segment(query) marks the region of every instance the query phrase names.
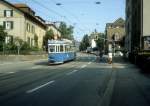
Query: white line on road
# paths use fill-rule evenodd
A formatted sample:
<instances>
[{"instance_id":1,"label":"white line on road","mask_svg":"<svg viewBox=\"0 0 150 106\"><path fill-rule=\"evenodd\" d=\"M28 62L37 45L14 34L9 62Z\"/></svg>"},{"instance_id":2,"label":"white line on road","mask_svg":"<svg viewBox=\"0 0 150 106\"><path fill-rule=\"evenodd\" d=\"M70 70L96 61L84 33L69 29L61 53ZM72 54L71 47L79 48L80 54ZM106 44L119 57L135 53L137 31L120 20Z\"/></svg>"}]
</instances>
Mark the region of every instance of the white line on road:
<instances>
[{"instance_id":1,"label":"white line on road","mask_svg":"<svg viewBox=\"0 0 150 106\"><path fill-rule=\"evenodd\" d=\"M90 64L91 64L91 62L87 63Z\"/></svg>"},{"instance_id":2,"label":"white line on road","mask_svg":"<svg viewBox=\"0 0 150 106\"><path fill-rule=\"evenodd\" d=\"M42 66L33 66L35 67L31 67L31 69L35 69L42 68Z\"/></svg>"},{"instance_id":3,"label":"white line on road","mask_svg":"<svg viewBox=\"0 0 150 106\"><path fill-rule=\"evenodd\" d=\"M31 93L40 89L46 86L55 82L54 80L52 81L50 81L46 83L35 88L30 90L26 91L26 93Z\"/></svg>"},{"instance_id":4,"label":"white line on road","mask_svg":"<svg viewBox=\"0 0 150 106\"><path fill-rule=\"evenodd\" d=\"M82 65L81 68L84 68L88 65Z\"/></svg>"},{"instance_id":5,"label":"white line on road","mask_svg":"<svg viewBox=\"0 0 150 106\"><path fill-rule=\"evenodd\" d=\"M8 72L8 74L14 74L16 72Z\"/></svg>"},{"instance_id":6,"label":"white line on road","mask_svg":"<svg viewBox=\"0 0 150 106\"><path fill-rule=\"evenodd\" d=\"M79 70L73 70L73 71L66 74L66 75L70 75L78 71Z\"/></svg>"},{"instance_id":7,"label":"white line on road","mask_svg":"<svg viewBox=\"0 0 150 106\"><path fill-rule=\"evenodd\" d=\"M93 63L95 60L92 60Z\"/></svg>"}]
</instances>

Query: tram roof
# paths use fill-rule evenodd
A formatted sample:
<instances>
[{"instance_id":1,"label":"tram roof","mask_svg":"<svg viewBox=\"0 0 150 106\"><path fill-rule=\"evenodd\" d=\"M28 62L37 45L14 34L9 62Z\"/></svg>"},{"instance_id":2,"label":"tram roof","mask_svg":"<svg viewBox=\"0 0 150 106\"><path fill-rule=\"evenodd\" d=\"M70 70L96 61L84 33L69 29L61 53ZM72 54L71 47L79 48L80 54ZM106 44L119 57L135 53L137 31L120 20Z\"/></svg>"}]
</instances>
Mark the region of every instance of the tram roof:
<instances>
[{"instance_id":1,"label":"tram roof","mask_svg":"<svg viewBox=\"0 0 150 106\"><path fill-rule=\"evenodd\" d=\"M72 43L72 41L67 39L63 39L61 40L48 40L48 44L68 44Z\"/></svg>"}]
</instances>

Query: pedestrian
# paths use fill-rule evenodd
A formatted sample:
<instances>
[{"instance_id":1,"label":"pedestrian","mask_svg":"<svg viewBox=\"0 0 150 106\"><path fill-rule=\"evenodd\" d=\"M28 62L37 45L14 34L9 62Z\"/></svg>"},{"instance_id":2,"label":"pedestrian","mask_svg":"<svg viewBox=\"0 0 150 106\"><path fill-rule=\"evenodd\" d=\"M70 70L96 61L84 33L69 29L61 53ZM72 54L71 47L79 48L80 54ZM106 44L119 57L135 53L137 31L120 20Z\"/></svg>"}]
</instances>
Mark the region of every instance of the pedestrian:
<instances>
[{"instance_id":1,"label":"pedestrian","mask_svg":"<svg viewBox=\"0 0 150 106\"><path fill-rule=\"evenodd\" d=\"M110 51L108 54L108 63L111 64L112 62L112 53Z\"/></svg>"},{"instance_id":2,"label":"pedestrian","mask_svg":"<svg viewBox=\"0 0 150 106\"><path fill-rule=\"evenodd\" d=\"M101 60L103 56L103 52L101 51L100 50L99 55L100 60Z\"/></svg>"}]
</instances>

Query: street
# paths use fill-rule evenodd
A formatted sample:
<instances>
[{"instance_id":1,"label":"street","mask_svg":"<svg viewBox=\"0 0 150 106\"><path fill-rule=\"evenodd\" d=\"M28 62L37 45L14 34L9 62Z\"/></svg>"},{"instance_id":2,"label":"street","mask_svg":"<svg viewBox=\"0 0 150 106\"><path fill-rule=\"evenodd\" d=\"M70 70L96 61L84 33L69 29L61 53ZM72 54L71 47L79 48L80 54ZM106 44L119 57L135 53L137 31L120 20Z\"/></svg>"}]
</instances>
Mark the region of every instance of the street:
<instances>
[{"instance_id":1,"label":"street","mask_svg":"<svg viewBox=\"0 0 150 106\"><path fill-rule=\"evenodd\" d=\"M105 56L100 62L99 62L94 55L90 54L83 54L80 56L78 56L76 60L62 64L58 65L48 65L46 60L35 61L15 63L9 64L4 64L0 65L0 106L150 106L150 75L142 73L137 67L128 62L123 60L122 57L114 57L113 64L108 64Z\"/></svg>"}]
</instances>

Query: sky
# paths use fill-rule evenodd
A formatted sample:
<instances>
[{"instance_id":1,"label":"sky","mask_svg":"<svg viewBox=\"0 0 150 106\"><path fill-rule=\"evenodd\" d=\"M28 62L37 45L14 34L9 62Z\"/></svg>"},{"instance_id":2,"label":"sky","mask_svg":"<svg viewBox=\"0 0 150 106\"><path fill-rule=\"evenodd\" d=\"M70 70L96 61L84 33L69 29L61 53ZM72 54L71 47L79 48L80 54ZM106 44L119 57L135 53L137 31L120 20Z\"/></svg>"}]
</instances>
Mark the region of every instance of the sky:
<instances>
[{"instance_id":1,"label":"sky","mask_svg":"<svg viewBox=\"0 0 150 106\"><path fill-rule=\"evenodd\" d=\"M89 34L95 30L95 29L99 32L104 32L105 30L106 23L110 23L121 17L124 19L125 19L125 0L6 0L12 3L25 3L35 11L37 16L38 15L41 16L44 20L52 22L59 22L63 21L67 23L67 25L71 25L74 26L74 38L80 41L85 34ZM101 2L100 4L96 4L96 2ZM57 3L62 4L60 5L56 5Z\"/></svg>"}]
</instances>

